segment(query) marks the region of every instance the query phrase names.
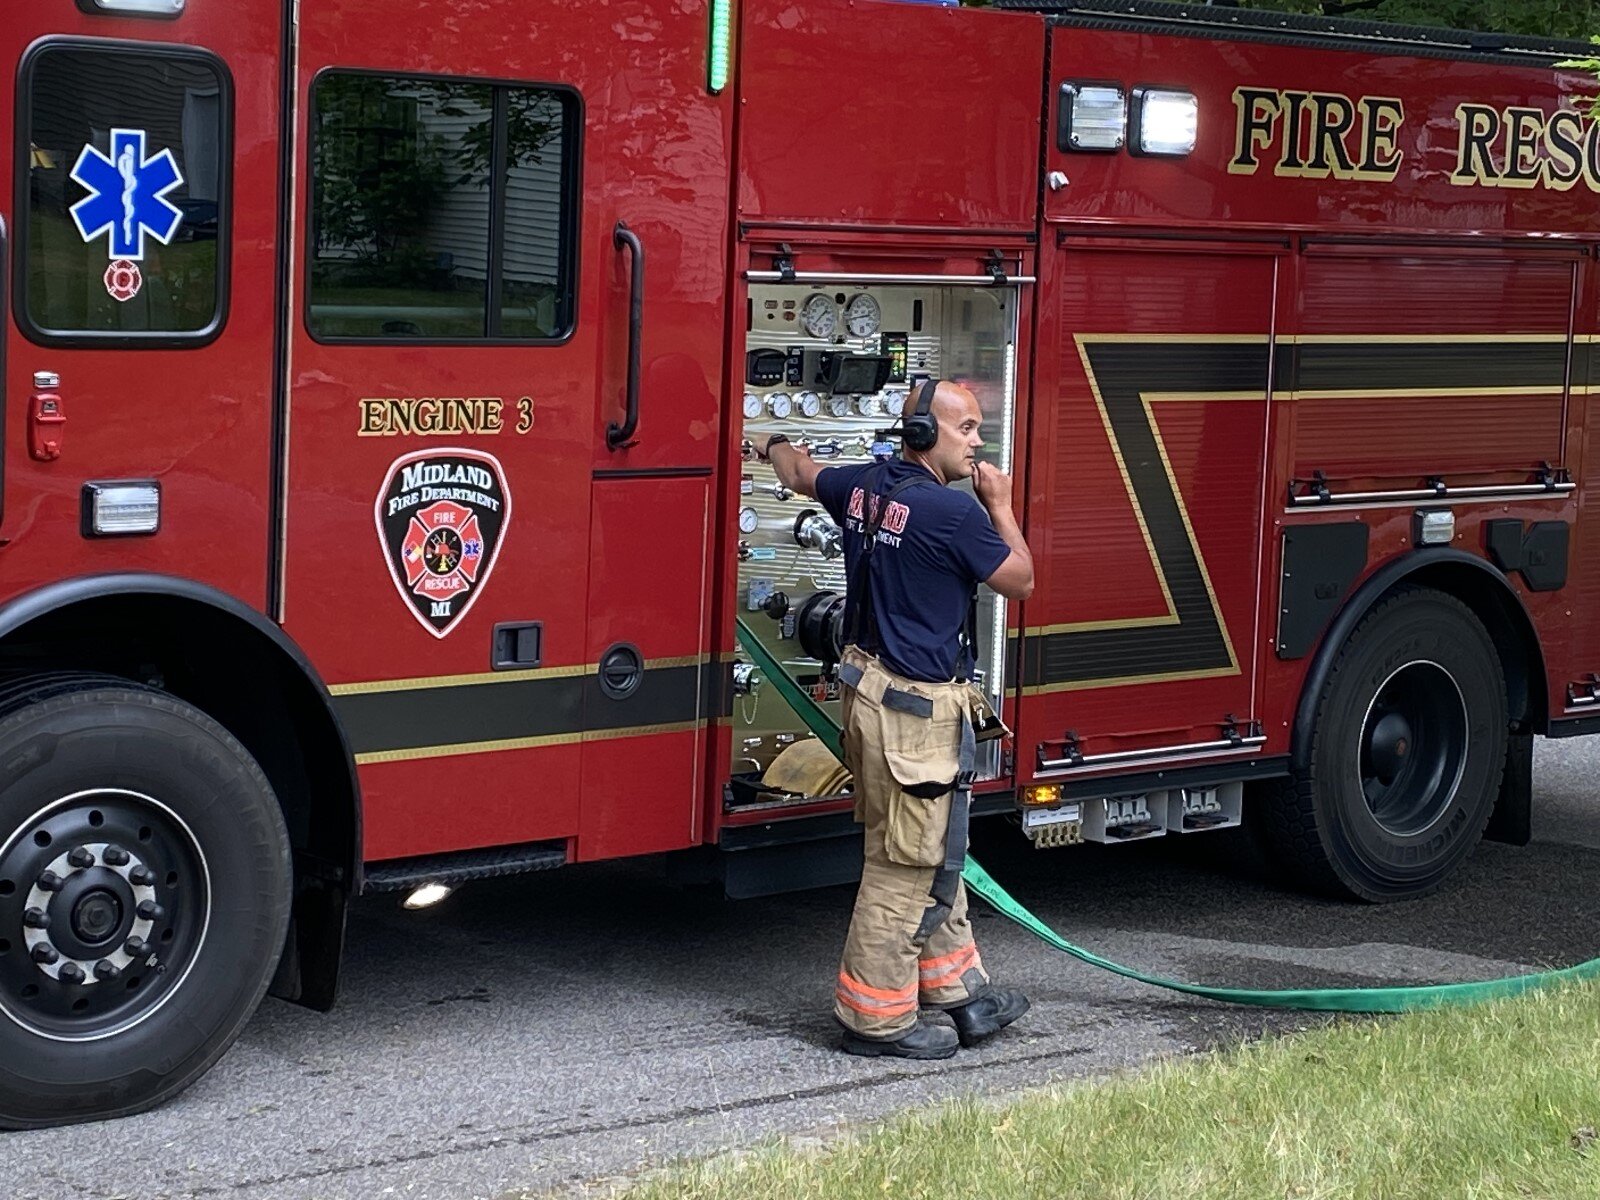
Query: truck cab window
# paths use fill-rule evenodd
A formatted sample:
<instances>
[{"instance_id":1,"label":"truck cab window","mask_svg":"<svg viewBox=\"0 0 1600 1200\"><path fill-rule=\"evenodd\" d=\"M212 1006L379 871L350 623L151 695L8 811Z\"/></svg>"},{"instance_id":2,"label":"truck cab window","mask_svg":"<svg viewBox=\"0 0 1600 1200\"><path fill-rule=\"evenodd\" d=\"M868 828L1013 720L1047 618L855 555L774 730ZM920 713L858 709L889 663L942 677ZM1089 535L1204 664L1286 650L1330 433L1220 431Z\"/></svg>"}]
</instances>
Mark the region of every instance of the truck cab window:
<instances>
[{"instance_id":1,"label":"truck cab window","mask_svg":"<svg viewBox=\"0 0 1600 1200\"><path fill-rule=\"evenodd\" d=\"M473 339L554 340L570 331L574 232L570 193L576 166L577 101L565 91L459 81L332 72L320 76L313 87L308 328L319 339L459 341Z\"/></svg>"},{"instance_id":2,"label":"truck cab window","mask_svg":"<svg viewBox=\"0 0 1600 1200\"><path fill-rule=\"evenodd\" d=\"M63 43L45 45L26 62L21 94L29 146L16 160L25 177L23 224L19 239L22 325L35 340L207 340L222 323L230 123L228 85L220 63L201 53Z\"/></svg>"}]
</instances>

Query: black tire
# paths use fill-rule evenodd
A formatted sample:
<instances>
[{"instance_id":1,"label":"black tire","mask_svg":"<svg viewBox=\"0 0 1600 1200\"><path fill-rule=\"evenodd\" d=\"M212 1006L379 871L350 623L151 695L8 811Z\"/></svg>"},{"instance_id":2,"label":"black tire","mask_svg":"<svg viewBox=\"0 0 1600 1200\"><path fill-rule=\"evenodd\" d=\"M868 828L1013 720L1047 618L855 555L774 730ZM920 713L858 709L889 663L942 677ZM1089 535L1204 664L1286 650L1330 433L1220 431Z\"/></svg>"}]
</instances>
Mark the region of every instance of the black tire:
<instances>
[{"instance_id":1,"label":"black tire","mask_svg":"<svg viewBox=\"0 0 1600 1200\"><path fill-rule=\"evenodd\" d=\"M1508 733L1506 688L1498 653L1485 627L1461 601L1443 593L1419 588L1399 591L1376 605L1359 623L1339 652L1316 703L1307 767L1259 798L1264 834L1286 877L1295 885L1331 895L1376 902L1414 898L1435 890L1473 852L1492 813L1503 773Z\"/></svg>"},{"instance_id":2,"label":"black tire","mask_svg":"<svg viewBox=\"0 0 1600 1200\"><path fill-rule=\"evenodd\" d=\"M228 1049L263 997L285 942L292 892L290 849L282 815L269 781L244 747L205 713L164 693L103 677L63 676L0 687L0 1128L34 1128L131 1114L163 1103L203 1074Z\"/></svg>"}]
</instances>

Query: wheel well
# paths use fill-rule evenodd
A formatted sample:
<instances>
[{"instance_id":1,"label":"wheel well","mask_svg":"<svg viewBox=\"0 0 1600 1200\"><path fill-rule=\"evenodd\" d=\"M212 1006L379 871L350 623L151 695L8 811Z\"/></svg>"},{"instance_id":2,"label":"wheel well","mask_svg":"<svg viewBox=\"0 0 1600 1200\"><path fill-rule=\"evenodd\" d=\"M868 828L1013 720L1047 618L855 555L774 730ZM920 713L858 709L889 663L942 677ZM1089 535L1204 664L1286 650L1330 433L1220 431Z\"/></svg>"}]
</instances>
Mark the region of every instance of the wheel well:
<instances>
[{"instance_id":1,"label":"wheel well","mask_svg":"<svg viewBox=\"0 0 1600 1200\"><path fill-rule=\"evenodd\" d=\"M1454 561L1435 562L1405 576L1399 586L1424 586L1449 594L1468 606L1485 626L1498 652L1507 688L1508 716L1514 724L1527 728L1544 729L1548 716L1548 695L1543 658L1537 635L1524 607L1506 583L1481 569Z\"/></svg>"},{"instance_id":2,"label":"wheel well","mask_svg":"<svg viewBox=\"0 0 1600 1200\"><path fill-rule=\"evenodd\" d=\"M23 621L0 635L0 670L11 676L39 671L86 670L110 673L157 687L194 705L226 727L254 755L280 800L294 853L296 897L289 941L272 993L320 1009L331 1005L336 987L346 900L360 885L360 807L352 760L320 684L267 620L228 599L226 608L193 595L112 591L69 601Z\"/></svg>"},{"instance_id":3,"label":"wheel well","mask_svg":"<svg viewBox=\"0 0 1600 1200\"><path fill-rule=\"evenodd\" d=\"M1499 655L1507 687L1508 715L1515 733L1545 730L1548 721L1546 675L1543 656L1531 619L1507 579L1484 559L1457 549L1422 549L1383 564L1366 579L1325 630L1302 684L1291 740L1291 758L1302 768L1311 738L1316 701L1341 646L1363 617L1386 596L1400 588L1421 586L1436 589L1464 603L1483 622Z\"/></svg>"}]
</instances>

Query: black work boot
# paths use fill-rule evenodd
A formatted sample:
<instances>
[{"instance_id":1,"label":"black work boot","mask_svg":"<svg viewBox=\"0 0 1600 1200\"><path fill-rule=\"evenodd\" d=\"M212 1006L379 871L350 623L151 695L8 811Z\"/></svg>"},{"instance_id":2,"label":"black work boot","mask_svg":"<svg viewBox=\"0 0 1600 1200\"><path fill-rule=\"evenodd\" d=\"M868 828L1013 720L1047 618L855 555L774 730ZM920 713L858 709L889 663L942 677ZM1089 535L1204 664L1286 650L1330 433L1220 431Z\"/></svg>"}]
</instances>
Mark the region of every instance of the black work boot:
<instances>
[{"instance_id":1,"label":"black work boot","mask_svg":"<svg viewBox=\"0 0 1600 1200\"><path fill-rule=\"evenodd\" d=\"M869 1057L882 1056L922 1060L949 1058L956 1053L958 1046L957 1038L948 1028L920 1021L904 1033L893 1039L877 1039L865 1037L847 1029L844 1034L842 1047L846 1053Z\"/></svg>"},{"instance_id":2,"label":"black work boot","mask_svg":"<svg viewBox=\"0 0 1600 1200\"><path fill-rule=\"evenodd\" d=\"M1023 1016L1030 1009L1030 1003L1020 989L1004 987L991 987L978 998L963 1005L946 1010L954 1022L961 1046L970 1048Z\"/></svg>"}]
</instances>

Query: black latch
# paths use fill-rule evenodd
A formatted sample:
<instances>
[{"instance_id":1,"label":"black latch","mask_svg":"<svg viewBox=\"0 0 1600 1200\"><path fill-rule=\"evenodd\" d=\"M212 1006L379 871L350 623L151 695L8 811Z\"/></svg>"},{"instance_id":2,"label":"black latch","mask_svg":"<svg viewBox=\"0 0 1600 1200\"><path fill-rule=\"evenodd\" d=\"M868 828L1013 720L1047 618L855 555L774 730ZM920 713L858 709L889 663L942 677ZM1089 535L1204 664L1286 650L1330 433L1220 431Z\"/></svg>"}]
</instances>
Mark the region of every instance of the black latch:
<instances>
[{"instance_id":1,"label":"black latch","mask_svg":"<svg viewBox=\"0 0 1600 1200\"><path fill-rule=\"evenodd\" d=\"M532 668L540 665L542 654L542 622L509 622L496 624L493 628L492 639L491 670L506 670Z\"/></svg>"},{"instance_id":2,"label":"black latch","mask_svg":"<svg viewBox=\"0 0 1600 1200\"><path fill-rule=\"evenodd\" d=\"M1060 741L1062 745L1062 758L1066 759L1071 767L1081 766L1083 762L1080 739L1076 732L1069 730ZM1037 755L1041 768L1045 760L1050 757L1046 753L1045 747L1048 743L1041 743L1038 748Z\"/></svg>"},{"instance_id":3,"label":"black latch","mask_svg":"<svg viewBox=\"0 0 1600 1200\"><path fill-rule=\"evenodd\" d=\"M1004 286L1009 281L1003 267L1003 258L999 249L991 249L984 263L984 270L990 275L992 282L995 286Z\"/></svg>"},{"instance_id":4,"label":"black latch","mask_svg":"<svg viewBox=\"0 0 1600 1200\"><path fill-rule=\"evenodd\" d=\"M609 699L622 700L633 694L641 685L643 674L643 662L641 654L635 646L627 643L616 643L601 656L598 673L601 690Z\"/></svg>"},{"instance_id":5,"label":"black latch","mask_svg":"<svg viewBox=\"0 0 1600 1200\"><path fill-rule=\"evenodd\" d=\"M783 283L795 283L795 274L792 250L788 243L779 243L777 253L774 257L772 269L779 273Z\"/></svg>"}]
</instances>

